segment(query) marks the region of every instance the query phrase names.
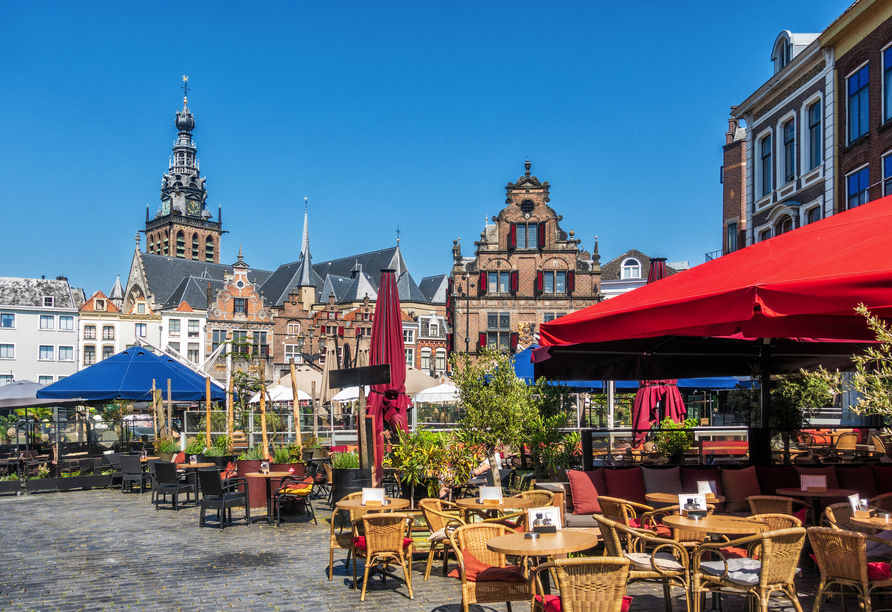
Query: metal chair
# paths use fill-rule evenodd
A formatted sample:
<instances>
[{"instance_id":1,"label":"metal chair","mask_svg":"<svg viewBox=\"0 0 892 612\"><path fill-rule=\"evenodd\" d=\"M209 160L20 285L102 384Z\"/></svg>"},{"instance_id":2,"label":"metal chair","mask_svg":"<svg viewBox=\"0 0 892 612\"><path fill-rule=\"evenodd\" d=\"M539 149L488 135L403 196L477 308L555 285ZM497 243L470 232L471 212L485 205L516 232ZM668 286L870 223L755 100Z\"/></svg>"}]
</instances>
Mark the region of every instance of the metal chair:
<instances>
[{"instance_id":1,"label":"metal chair","mask_svg":"<svg viewBox=\"0 0 892 612\"><path fill-rule=\"evenodd\" d=\"M175 511L179 511L179 494L186 493L186 503L190 502L190 495L196 493L194 484L180 481L177 474L175 462L155 462L157 490L154 501L156 510L160 510L159 505L166 502L161 500L168 495L172 495L172 504Z\"/></svg>"},{"instance_id":2,"label":"metal chair","mask_svg":"<svg viewBox=\"0 0 892 612\"><path fill-rule=\"evenodd\" d=\"M139 483L139 491L141 495L144 492L146 483L149 479L148 474L144 473L142 463L139 456L131 455L120 456L120 461L122 477L121 486L122 494L132 490L133 483Z\"/></svg>"},{"instance_id":3,"label":"metal chair","mask_svg":"<svg viewBox=\"0 0 892 612\"><path fill-rule=\"evenodd\" d=\"M313 489L314 478L310 476L304 478L300 478L292 476L287 476L281 480L280 486L274 493L273 497L277 520L277 525L281 520L281 506L289 501L298 503L303 505L308 514L312 517L314 524L318 525L310 499Z\"/></svg>"},{"instance_id":4,"label":"metal chair","mask_svg":"<svg viewBox=\"0 0 892 612\"><path fill-rule=\"evenodd\" d=\"M248 497L246 478L230 478L224 483L217 468L198 469L198 479L202 492L199 527L203 528L206 522L205 515L207 509L216 510L221 532L226 524L232 524L232 507L244 506L245 512L246 525L250 525L250 505ZM244 489L239 491L240 485Z\"/></svg>"}]
</instances>

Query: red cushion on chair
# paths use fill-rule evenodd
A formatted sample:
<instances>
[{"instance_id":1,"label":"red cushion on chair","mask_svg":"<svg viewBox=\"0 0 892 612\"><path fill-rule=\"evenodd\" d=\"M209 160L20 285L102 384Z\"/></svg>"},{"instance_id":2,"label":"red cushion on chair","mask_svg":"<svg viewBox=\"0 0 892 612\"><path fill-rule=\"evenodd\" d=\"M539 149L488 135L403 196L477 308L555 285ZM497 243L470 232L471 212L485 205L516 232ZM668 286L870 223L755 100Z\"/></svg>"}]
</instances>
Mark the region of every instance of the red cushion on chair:
<instances>
[{"instance_id":1,"label":"red cushion on chair","mask_svg":"<svg viewBox=\"0 0 892 612\"><path fill-rule=\"evenodd\" d=\"M633 528L641 528L641 520L638 518L630 518L629 521L629 526Z\"/></svg>"},{"instance_id":2,"label":"red cushion on chair","mask_svg":"<svg viewBox=\"0 0 892 612\"><path fill-rule=\"evenodd\" d=\"M795 517L800 520L800 522L804 524L806 522L806 518L808 513L808 508L803 508L793 514Z\"/></svg>"},{"instance_id":3,"label":"red cushion on chair","mask_svg":"<svg viewBox=\"0 0 892 612\"><path fill-rule=\"evenodd\" d=\"M520 567L515 565L503 567L497 567L488 565L480 561L468 551L466 550L462 552L465 571L465 575L468 581L475 582L500 581L515 582L525 582L526 580ZM459 567L448 574L450 577L461 578Z\"/></svg>"},{"instance_id":4,"label":"red cushion on chair","mask_svg":"<svg viewBox=\"0 0 892 612\"><path fill-rule=\"evenodd\" d=\"M232 477L237 475L237 465L233 462L229 462L226 468L221 474L221 478L225 480Z\"/></svg>"},{"instance_id":5,"label":"red cushion on chair","mask_svg":"<svg viewBox=\"0 0 892 612\"><path fill-rule=\"evenodd\" d=\"M670 539L672 538L672 532L670 528L665 526L666 525L659 524L652 526L651 530L659 537Z\"/></svg>"},{"instance_id":6,"label":"red cushion on chair","mask_svg":"<svg viewBox=\"0 0 892 612\"><path fill-rule=\"evenodd\" d=\"M868 580L881 581L889 580L892 576L892 571L890 571L889 563L881 562L869 562L867 565L867 574Z\"/></svg>"},{"instance_id":7,"label":"red cushion on chair","mask_svg":"<svg viewBox=\"0 0 892 612\"><path fill-rule=\"evenodd\" d=\"M180 464L185 463L186 457L185 452L180 452L173 458L173 462L176 464Z\"/></svg>"},{"instance_id":8,"label":"red cushion on chair","mask_svg":"<svg viewBox=\"0 0 892 612\"><path fill-rule=\"evenodd\" d=\"M726 559L741 558L747 558L747 552L745 549L737 547L725 547L718 550Z\"/></svg>"},{"instance_id":9,"label":"red cushion on chair","mask_svg":"<svg viewBox=\"0 0 892 612\"><path fill-rule=\"evenodd\" d=\"M536 595L535 597L536 601L543 605L544 612L562 612L562 603L560 597L556 595ZM628 612L632 601L632 597L624 596L621 605L621 612Z\"/></svg>"},{"instance_id":10,"label":"red cushion on chair","mask_svg":"<svg viewBox=\"0 0 892 612\"><path fill-rule=\"evenodd\" d=\"M353 546L360 550L366 550L367 546L365 536L359 536L354 538L353 539ZM405 550L409 545L413 542L412 538L403 538L403 546Z\"/></svg>"},{"instance_id":11,"label":"red cushion on chair","mask_svg":"<svg viewBox=\"0 0 892 612\"><path fill-rule=\"evenodd\" d=\"M607 490L606 495L617 498L641 504L647 504L643 475L641 467L635 467L631 468L623 468L604 470L604 477Z\"/></svg>"}]
</instances>

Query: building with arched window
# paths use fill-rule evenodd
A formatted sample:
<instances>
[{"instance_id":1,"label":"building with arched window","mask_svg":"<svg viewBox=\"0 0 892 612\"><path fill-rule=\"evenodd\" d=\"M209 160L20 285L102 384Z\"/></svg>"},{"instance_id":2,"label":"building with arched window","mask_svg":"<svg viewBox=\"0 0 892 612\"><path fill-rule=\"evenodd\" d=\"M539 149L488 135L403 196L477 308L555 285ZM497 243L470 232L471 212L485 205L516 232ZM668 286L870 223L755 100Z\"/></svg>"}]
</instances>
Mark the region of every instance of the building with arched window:
<instances>
[{"instance_id":1,"label":"building with arched window","mask_svg":"<svg viewBox=\"0 0 892 612\"><path fill-rule=\"evenodd\" d=\"M606 300L646 284L651 266L651 257L633 248L601 266L601 290ZM667 265L667 274L671 275L687 267L687 261L682 264Z\"/></svg>"}]
</instances>

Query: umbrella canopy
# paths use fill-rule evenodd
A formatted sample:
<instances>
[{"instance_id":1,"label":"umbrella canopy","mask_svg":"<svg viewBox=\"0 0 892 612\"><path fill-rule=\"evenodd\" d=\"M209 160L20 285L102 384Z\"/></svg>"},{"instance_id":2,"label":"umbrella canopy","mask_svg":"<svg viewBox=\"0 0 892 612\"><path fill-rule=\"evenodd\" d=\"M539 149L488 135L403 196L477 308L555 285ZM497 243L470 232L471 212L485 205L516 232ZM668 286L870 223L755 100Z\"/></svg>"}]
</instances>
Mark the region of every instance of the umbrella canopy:
<instances>
[{"instance_id":1,"label":"umbrella canopy","mask_svg":"<svg viewBox=\"0 0 892 612\"><path fill-rule=\"evenodd\" d=\"M442 384L422 391L415 395L415 403L423 402L432 403L453 403L459 400L457 387L449 383Z\"/></svg>"},{"instance_id":2,"label":"umbrella canopy","mask_svg":"<svg viewBox=\"0 0 892 612\"><path fill-rule=\"evenodd\" d=\"M32 407L77 405L84 402L81 398L74 398L66 400L46 399L38 399L36 394L38 390L42 389L47 385L43 385L27 380L14 382L0 387L0 409L10 409Z\"/></svg>"},{"instance_id":3,"label":"umbrella canopy","mask_svg":"<svg viewBox=\"0 0 892 612\"><path fill-rule=\"evenodd\" d=\"M313 384L315 381L315 389L318 398L322 385L322 372L308 365L303 365L295 366L295 373L298 390L308 394L312 394ZM291 378L290 373L278 380L278 384L290 388L291 386Z\"/></svg>"},{"instance_id":4,"label":"umbrella canopy","mask_svg":"<svg viewBox=\"0 0 892 612\"><path fill-rule=\"evenodd\" d=\"M289 387L280 384L267 389L269 401L274 402L293 402L293 390ZM298 389L298 401L308 401L311 399L310 395ZM259 403L261 394L257 393L249 400L249 404Z\"/></svg>"},{"instance_id":5,"label":"umbrella canopy","mask_svg":"<svg viewBox=\"0 0 892 612\"><path fill-rule=\"evenodd\" d=\"M354 401L359 398L359 386L351 386L344 389L332 397L331 402L339 402ZM370 390L370 386L364 386L364 393L367 397Z\"/></svg>"},{"instance_id":6,"label":"umbrella canopy","mask_svg":"<svg viewBox=\"0 0 892 612\"><path fill-rule=\"evenodd\" d=\"M390 384L373 385L368 412L373 418L375 438L375 472L380 478L384 447L383 435L383 426L386 421L392 429L408 430L407 410L409 403L405 385L406 377L406 369L402 325L402 318L394 269L383 269L381 275L372 328L369 359L372 366L386 364L390 364Z\"/></svg>"},{"instance_id":7,"label":"umbrella canopy","mask_svg":"<svg viewBox=\"0 0 892 612\"><path fill-rule=\"evenodd\" d=\"M406 367L405 382L406 393L410 395L414 395L423 390L435 386L439 384L439 380L430 376L422 371L410 366Z\"/></svg>"},{"instance_id":8,"label":"umbrella canopy","mask_svg":"<svg viewBox=\"0 0 892 612\"><path fill-rule=\"evenodd\" d=\"M167 389L166 380L171 379L171 401L200 401L205 399L205 378L173 359L165 356L158 356L143 347L132 347L46 387L37 392L37 398L58 399L82 398L86 401L108 401L121 399L139 401L151 401L152 380L166 399ZM212 378L211 401L225 401L225 390Z\"/></svg>"},{"instance_id":9,"label":"umbrella canopy","mask_svg":"<svg viewBox=\"0 0 892 612\"><path fill-rule=\"evenodd\" d=\"M321 388L319 396L321 404L328 404L336 393L330 386L330 372L335 369L339 369L337 340L336 336L332 335L327 339L326 346L326 355L325 362L323 366Z\"/></svg>"}]
</instances>

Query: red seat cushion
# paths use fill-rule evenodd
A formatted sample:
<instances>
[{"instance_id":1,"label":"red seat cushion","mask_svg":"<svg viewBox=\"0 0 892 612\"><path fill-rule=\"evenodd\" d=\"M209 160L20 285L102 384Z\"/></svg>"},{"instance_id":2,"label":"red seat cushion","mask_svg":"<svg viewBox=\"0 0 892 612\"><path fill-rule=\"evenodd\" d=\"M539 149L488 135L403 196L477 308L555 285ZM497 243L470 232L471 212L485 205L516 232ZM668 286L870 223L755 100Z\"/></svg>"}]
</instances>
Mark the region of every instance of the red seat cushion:
<instances>
[{"instance_id":1,"label":"red seat cushion","mask_svg":"<svg viewBox=\"0 0 892 612\"><path fill-rule=\"evenodd\" d=\"M562 603L560 597L556 595L536 595L535 597L536 601L543 605L544 612L562 612ZM624 596L621 606L621 612L628 612L632 601L632 597Z\"/></svg>"},{"instance_id":2,"label":"red seat cushion","mask_svg":"<svg viewBox=\"0 0 892 612\"><path fill-rule=\"evenodd\" d=\"M605 495L641 504L648 504L645 495L645 491L643 475L641 467L626 468L604 470L604 478L606 486L606 491Z\"/></svg>"},{"instance_id":3,"label":"red seat cushion","mask_svg":"<svg viewBox=\"0 0 892 612\"><path fill-rule=\"evenodd\" d=\"M353 546L360 550L367 550L366 540L366 536L358 536L353 539ZM403 545L404 549L407 549L409 545L413 542L412 538L403 538Z\"/></svg>"},{"instance_id":4,"label":"red seat cushion","mask_svg":"<svg viewBox=\"0 0 892 612\"><path fill-rule=\"evenodd\" d=\"M889 563L881 562L869 562L867 565L867 574L868 580L882 581L889 580L892 576L892 571L890 571Z\"/></svg>"},{"instance_id":5,"label":"red seat cushion","mask_svg":"<svg viewBox=\"0 0 892 612\"><path fill-rule=\"evenodd\" d=\"M661 524L656 525L652 526L651 530L659 537L671 539L672 535L671 529Z\"/></svg>"},{"instance_id":6,"label":"red seat cushion","mask_svg":"<svg viewBox=\"0 0 892 612\"><path fill-rule=\"evenodd\" d=\"M799 519L801 523L805 523L808 512L808 508L803 508L793 514L798 519Z\"/></svg>"},{"instance_id":7,"label":"red seat cushion","mask_svg":"<svg viewBox=\"0 0 892 612\"><path fill-rule=\"evenodd\" d=\"M233 477L237 475L237 465L233 462L229 462L226 468L221 474L221 478L225 480L226 479Z\"/></svg>"},{"instance_id":8,"label":"red seat cushion","mask_svg":"<svg viewBox=\"0 0 892 612\"><path fill-rule=\"evenodd\" d=\"M747 558L747 553L746 549L741 548L737 547L724 547L719 550L726 559L739 558Z\"/></svg>"},{"instance_id":9,"label":"red seat cushion","mask_svg":"<svg viewBox=\"0 0 892 612\"><path fill-rule=\"evenodd\" d=\"M173 462L176 464L181 464L185 462L185 456L186 458L185 452L180 452L173 458Z\"/></svg>"},{"instance_id":10,"label":"red seat cushion","mask_svg":"<svg viewBox=\"0 0 892 612\"><path fill-rule=\"evenodd\" d=\"M465 574L468 581L475 582L500 581L513 582L525 582L526 580L520 567L515 565L503 567L497 567L488 565L480 561L472 554L466 550L461 552L464 564ZM459 568L457 568L448 574L450 577L459 578L461 577Z\"/></svg>"},{"instance_id":11,"label":"red seat cushion","mask_svg":"<svg viewBox=\"0 0 892 612\"><path fill-rule=\"evenodd\" d=\"M638 518L630 518L629 521L629 526L633 528L641 528L641 520Z\"/></svg>"}]
</instances>

